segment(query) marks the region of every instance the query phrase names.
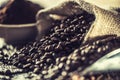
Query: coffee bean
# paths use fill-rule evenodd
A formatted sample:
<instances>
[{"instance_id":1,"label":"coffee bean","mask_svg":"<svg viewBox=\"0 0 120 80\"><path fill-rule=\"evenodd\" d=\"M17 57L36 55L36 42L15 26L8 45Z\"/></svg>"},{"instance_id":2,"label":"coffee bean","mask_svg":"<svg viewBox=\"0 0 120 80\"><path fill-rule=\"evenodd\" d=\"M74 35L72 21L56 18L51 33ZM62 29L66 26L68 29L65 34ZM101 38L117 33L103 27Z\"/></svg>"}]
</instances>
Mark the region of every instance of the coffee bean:
<instances>
[{"instance_id":1,"label":"coffee bean","mask_svg":"<svg viewBox=\"0 0 120 80\"><path fill-rule=\"evenodd\" d=\"M35 68L33 72L38 74L39 72L39 68Z\"/></svg>"},{"instance_id":2,"label":"coffee bean","mask_svg":"<svg viewBox=\"0 0 120 80\"><path fill-rule=\"evenodd\" d=\"M18 63L18 67L21 68L23 68L23 65L20 63Z\"/></svg>"},{"instance_id":3,"label":"coffee bean","mask_svg":"<svg viewBox=\"0 0 120 80\"><path fill-rule=\"evenodd\" d=\"M6 73L8 75L12 74L11 73L11 71L10 70L6 70L5 74Z\"/></svg>"},{"instance_id":4,"label":"coffee bean","mask_svg":"<svg viewBox=\"0 0 120 80\"><path fill-rule=\"evenodd\" d=\"M29 63L25 65L24 64L23 68L27 68L30 67L31 63Z\"/></svg>"},{"instance_id":5,"label":"coffee bean","mask_svg":"<svg viewBox=\"0 0 120 80\"><path fill-rule=\"evenodd\" d=\"M29 59L28 57L27 62L31 62L32 61L30 57Z\"/></svg>"},{"instance_id":6,"label":"coffee bean","mask_svg":"<svg viewBox=\"0 0 120 80\"><path fill-rule=\"evenodd\" d=\"M64 64L62 63L61 63L57 66L60 68L62 68Z\"/></svg>"},{"instance_id":7,"label":"coffee bean","mask_svg":"<svg viewBox=\"0 0 120 80\"><path fill-rule=\"evenodd\" d=\"M43 76L44 75L47 74L47 71L43 70L45 71L42 71Z\"/></svg>"},{"instance_id":8,"label":"coffee bean","mask_svg":"<svg viewBox=\"0 0 120 80\"><path fill-rule=\"evenodd\" d=\"M60 61L63 62L64 62L68 59L65 57L61 57Z\"/></svg>"},{"instance_id":9,"label":"coffee bean","mask_svg":"<svg viewBox=\"0 0 120 80\"><path fill-rule=\"evenodd\" d=\"M71 62L71 60L67 60L66 63L68 66Z\"/></svg>"},{"instance_id":10,"label":"coffee bean","mask_svg":"<svg viewBox=\"0 0 120 80\"><path fill-rule=\"evenodd\" d=\"M45 51L52 51L54 49L53 46L49 45L45 47Z\"/></svg>"},{"instance_id":11,"label":"coffee bean","mask_svg":"<svg viewBox=\"0 0 120 80\"><path fill-rule=\"evenodd\" d=\"M61 75L62 73L62 76L66 76L67 74L67 72L66 71L62 71Z\"/></svg>"},{"instance_id":12,"label":"coffee bean","mask_svg":"<svg viewBox=\"0 0 120 80\"><path fill-rule=\"evenodd\" d=\"M36 65L40 64L42 62L40 61L36 61Z\"/></svg>"}]
</instances>

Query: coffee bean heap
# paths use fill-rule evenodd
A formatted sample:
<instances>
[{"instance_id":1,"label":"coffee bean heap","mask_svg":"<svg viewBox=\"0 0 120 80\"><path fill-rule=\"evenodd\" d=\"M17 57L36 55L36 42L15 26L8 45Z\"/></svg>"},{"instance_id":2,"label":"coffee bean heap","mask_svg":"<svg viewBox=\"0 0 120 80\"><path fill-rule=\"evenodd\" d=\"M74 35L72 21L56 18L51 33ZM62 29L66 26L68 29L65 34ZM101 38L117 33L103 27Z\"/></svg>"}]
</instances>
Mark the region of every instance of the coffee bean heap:
<instances>
[{"instance_id":1,"label":"coffee bean heap","mask_svg":"<svg viewBox=\"0 0 120 80\"><path fill-rule=\"evenodd\" d=\"M79 76L78 73L76 73L72 74L71 79L72 80L119 80L120 78L120 71L113 71L111 72L102 72L104 73L101 72L93 75L89 75L82 77L84 76Z\"/></svg>"},{"instance_id":2,"label":"coffee bean heap","mask_svg":"<svg viewBox=\"0 0 120 80\"><path fill-rule=\"evenodd\" d=\"M77 73L79 74L81 71L82 70L86 68L88 66L93 63L98 59L103 56L107 53L117 48L120 44L117 43L120 43L120 38L114 37L109 37L106 39L98 40L87 44L82 46L79 48L75 50L73 50L75 51L68 56L65 56L56 58L54 65L52 65L45 69L41 70L41 73L37 74L39 75L38 79L43 80L69 80L67 79L71 77L75 74L73 73ZM83 80L94 78L98 78L102 75L104 74L102 73L98 75L93 75L87 76L89 75L82 77L85 79ZM116 73L115 78L120 78L118 74L117 75ZM113 75L113 73L111 74L112 73L107 73L107 75ZM35 70L37 71L38 69L36 68ZM107 77L103 76L105 77L103 78L109 78ZM76 75L78 76L80 75L78 75Z\"/></svg>"},{"instance_id":3,"label":"coffee bean heap","mask_svg":"<svg viewBox=\"0 0 120 80\"><path fill-rule=\"evenodd\" d=\"M68 18L58 23L61 25L57 25L57 23L53 29L52 28L48 35L44 36L43 37L43 38L38 41L31 43L30 43L24 47L19 51L22 52L18 55L13 55L10 62L12 62L12 64L20 68L22 68L26 70L35 72L36 73L41 73L41 70L45 70L46 69L50 66L52 67L55 63L56 58L61 58L59 57L67 56L73 51L80 46L86 32L89 28L93 19L94 18L90 19L88 18L95 17L85 12L83 14L79 15L75 15ZM85 24L88 23L90 24Z\"/></svg>"},{"instance_id":4,"label":"coffee bean heap","mask_svg":"<svg viewBox=\"0 0 120 80\"><path fill-rule=\"evenodd\" d=\"M10 75L23 72L23 70L16 67L12 65L8 65L8 61L12 55L13 57L14 54L18 54L19 53L16 48L11 45L5 44L1 47L3 48L0 48L0 80L7 80L8 79L9 80L9 76L6 75Z\"/></svg>"},{"instance_id":5,"label":"coffee bean heap","mask_svg":"<svg viewBox=\"0 0 120 80\"><path fill-rule=\"evenodd\" d=\"M0 61L4 62L2 63L8 63L6 61L15 53L17 53L17 49L15 48L11 45L5 45L1 48L0 49Z\"/></svg>"},{"instance_id":6,"label":"coffee bean heap","mask_svg":"<svg viewBox=\"0 0 120 80\"><path fill-rule=\"evenodd\" d=\"M57 58L55 63L57 63L52 67L48 68L48 70L46 70L46 74L43 75L45 76L39 79L41 80L69 80L67 79L71 77L70 76L74 74L74 72L75 70L75 73L79 73L87 67L103 56L107 53L117 48L119 44L116 43L120 43L120 38L112 37L108 37L107 39L99 40L95 41L91 43L89 43L85 45L84 45L77 49L67 57L63 56L65 57ZM115 47L112 47L113 46Z\"/></svg>"},{"instance_id":7,"label":"coffee bean heap","mask_svg":"<svg viewBox=\"0 0 120 80\"><path fill-rule=\"evenodd\" d=\"M91 24L94 19L94 16L85 12L79 15L75 15L71 16L64 20L60 21L58 21L54 24L52 29L44 36L39 40L37 40L26 45L18 51L17 51L12 55L3 60L0 60L2 62L5 64L11 65L21 69L23 70L22 72L28 74L23 74L11 75L13 76L8 78L10 79L8 80L13 80L22 76L25 79L30 79L37 80L35 79L42 80L66 80L70 79L71 80L74 73L76 73L80 74L82 70L83 70L90 65L103 56L107 53L119 47L120 43L120 38L115 36L109 37L107 37L103 39L90 42L91 43L82 44L82 41L89 28ZM89 77L88 77L86 75L82 77L90 80L91 76ZM12 72L8 69L6 73L10 73L12 74ZM118 76L117 73L115 78L117 78L118 77L119 80L119 78ZM97 78L96 74L95 76L94 74L93 77ZM80 75L76 75L79 76L80 78ZM5 52L6 51L2 52L5 53ZM27 77L24 76L27 75Z\"/></svg>"},{"instance_id":8,"label":"coffee bean heap","mask_svg":"<svg viewBox=\"0 0 120 80\"><path fill-rule=\"evenodd\" d=\"M73 76L78 77L79 80L120 80L120 71L114 71L110 72L105 72L101 73L103 72L92 75L94 74L91 75L89 75L82 77L84 76L79 77L81 76L78 76L78 74L74 74L72 77L73 77ZM74 79L73 78L73 80L74 80Z\"/></svg>"}]
</instances>

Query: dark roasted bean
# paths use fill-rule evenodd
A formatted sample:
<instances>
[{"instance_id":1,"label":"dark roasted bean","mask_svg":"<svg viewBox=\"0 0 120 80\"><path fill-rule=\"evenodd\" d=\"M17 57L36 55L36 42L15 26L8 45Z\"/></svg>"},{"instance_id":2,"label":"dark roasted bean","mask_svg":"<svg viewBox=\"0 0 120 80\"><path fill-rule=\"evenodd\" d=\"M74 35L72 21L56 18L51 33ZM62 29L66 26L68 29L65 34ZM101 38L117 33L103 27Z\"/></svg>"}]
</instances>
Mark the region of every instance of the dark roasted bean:
<instances>
[{"instance_id":1,"label":"dark roasted bean","mask_svg":"<svg viewBox=\"0 0 120 80\"><path fill-rule=\"evenodd\" d=\"M27 68L30 67L31 63L27 63L29 64L23 65L23 68Z\"/></svg>"},{"instance_id":2,"label":"dark roasted bean","mask_svg":"<svg viewBox=\"0 0 120 80\"><path fill-rule=\"evenodd\" d=\"M39 68L34 68L34 72L33 70L34 73L39 73Z\"/></svg>"}]
</instances>

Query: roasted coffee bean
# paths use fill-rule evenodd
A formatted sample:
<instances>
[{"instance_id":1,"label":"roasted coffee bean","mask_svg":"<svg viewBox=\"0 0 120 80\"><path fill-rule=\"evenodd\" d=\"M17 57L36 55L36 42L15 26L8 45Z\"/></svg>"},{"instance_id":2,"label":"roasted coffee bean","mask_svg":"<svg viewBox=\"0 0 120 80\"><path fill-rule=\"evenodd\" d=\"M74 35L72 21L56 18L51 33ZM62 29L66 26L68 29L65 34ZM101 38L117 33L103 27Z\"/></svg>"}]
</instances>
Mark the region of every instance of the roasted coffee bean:
<instances>
[{"instance_id":1,"label":"roasted coffee bean","mask_svg":"<svg viewBox=\"0 0 120 80\"><path fill-rule=\"evenodd\" d=\"M25 54L21 54L17 57L22 58L26 55Z\"/></svg>"},{"instance_id":2,"label":"roasted coffee bean","mask_svg":"<svg viewBox=\"0 0 120 80\"><path fill-rule=\"evenodd\" d=\"M17 66L20 68L23 68L23 65L20 63L19 62Z\"/></svg>"},{"instance_id":3,"label":"roasted coffee bean","mask_svg":"<svg viewBox=\"0 0 120 80\"><path fill-rule=\"evenodd\" d=\"M33 59L35 59L39 57L39 55L38 54L34 54Z\"/></svg>"},{"instance_id":4,"label":"roasted coffee bean","mask_svg":"<svg viewBox=\"0 0 120 80\"><path fill-rule=\"evenodd\" d=\"M27 63L29 64L23 65L23 68L29 68L31 64L32 63Z\"/></svg>"},{"instance_id":5,"label":"roasted coffee bean","mask_svg":"<svg viewBox=\"0 0 120 80\"><path fill-rule=\"evenodd\" d=\"M36 65L40 64L42 62L40 61L36 61Z\"/></svg>"},{"instance_id":6,"label":"roasted coffee bean","mask_svg":"<svg viewBox=\"0 0 120 80\"><path fill-rule=\"evenodd\" d=\"M64 63L60 63L58 66L58 68L62 69L61 68L63 67Z\"/></svg>"},{"instance_id":7,"label":"roasted coffee bean","mask_svg":"<svg viewBox=\"0 0 120 80\"><path fill-rule=\"evenodd\" d=\"M32 64L29 68L31 70L33 70L35 68Z\"/></svg>"},{"instance_id":8,"label":"roasted coffee bean","mask_svg":"<svg viewBox=\"0 0 120 80\"><path fill-rule=\"evenodd\" d=\"M33 72L37 74L39 73L39 68L34 68L34 71Z\"/></svg>"},{"instance_id":9,"label":"roasted coffee bean","mask_svg":"<svg viewBox=\"0 0 120 80\"><path fill-rule=\"evenodd\" d=\"M35 68L39 68L39 65L34 65Z\"/></svg>"},{"instance_id":10,"label":"roasted coffee bean","mask_svg":"<svg viewBox=\"0 0 120 80\"><path fill-rule=\"evenodd\" d=\"M29 58L28 57L27 62L31 62L32 60L33 59Z\"/></svg>"},{"instance_id":11,"label":"roasted coffee bean","mask_svg":"<svg viewBox=\"0 0 120 80\"><path fill-rule=\"evenodd\" d=\"M61 57L60 61L63 62L65 62L67 59L67 57Z\"/></svg>"},{"instance_id":12,"label":"roasted coffee bean","mask_svg":"<svg viewBox=\"0 0 120 80\"><path fill-rule=\"evenodd\" d=\"M48 65L52 64L53 62L53 60L49 58L46 60L46 61Z\"/></svg>"},{"instance_id":13,"label":"roasted coffee bean","mask_svg":"<svg viewBox=\"0 0 120 80\"><path fill-rule=\"evenodd\" d=\"M59 51L63 49L61 45L59 43L55 48L56 51Z\"/></svg>"},{"instance_id":14,"label":"roasted coffee bean","mask_svg":"<svg viewBox=\"0 0 120 80\"><path fill-rule=\"evenodd\" d=\"M47 72L48 71L44 70L41 72L43 75L47 74Z\"/></svg>"},{"instance_id":15,"label":"roasted coffee bean","mask_svg":"<svg viewBox=\"0 0 120 80\"><path fill-rule=\"evenodd\" d=\"M12 74L11 73L11 71L10 70L6 70L5 74L6 73L8 75Z\"/></svg>"}]
</instances>

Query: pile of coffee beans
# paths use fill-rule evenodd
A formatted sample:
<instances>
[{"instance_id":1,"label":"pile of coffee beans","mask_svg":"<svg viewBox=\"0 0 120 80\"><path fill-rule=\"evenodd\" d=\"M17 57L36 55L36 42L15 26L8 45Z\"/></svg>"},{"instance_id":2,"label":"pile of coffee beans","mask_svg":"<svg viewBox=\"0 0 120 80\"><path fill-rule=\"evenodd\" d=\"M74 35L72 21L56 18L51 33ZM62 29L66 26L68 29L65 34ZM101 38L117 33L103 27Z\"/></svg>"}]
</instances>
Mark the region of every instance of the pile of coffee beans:
<instances>
[{"instance_id":1,"label":"pile of coffee beans","mask_svg":"<svg viewBox=\"0 0 120 80\"><path fill-rule=\"evenodd\" d=\"M39 68L34 68L34 70L32 74L33 74L33 73L38 75L37 79L42 80L64 80L69 79L71 80L75 75L77 73L76 77L77 76L81 78L81 79L84 78L83 80L91 79L94 80L93 78L98 79L100 78L100 80L105 79L111 78L110 79L110 80L112 79L116 79L116 78L120 79L119 74L117 74L117 72L101 73L100 73L96 75L92 74L94 75L88 75L88 74L84 76L81 77L80 74L82 70L83 70L90 65L103 56L107 53L113 50L118 48L120 44L117 43L120 43L120 38L118 37L108 37L108 38L100 40L99 40L86 44L87 45L83 45L79 48L74 50L74 52L73 52L67 56L58 57L55 59L54 55L53 58L54 59L56 60L49 65L49 67L47 63L46 61L44 66L42 66L46 68L41 69ZM39 65L42 64L44 63L40 63L36 64L37 67ZM113 73L116 73L116 75L113 75ZM107 75L109 76L104 76L104 74ZM43 59L47 61L47 57L46 59ZM36 78L34 77L36 76L32 77L32 78ZM29 68L28 66L27 68L25 69ZM53 54L52 52L51 55ZM27 65L29 66L31 65ZM48 67L46 67L47 65Z\"/></svg>"},{"instance_id":2,"label":"pile of coffee beans","mask_svg":"<svg viewBox=\"0 0 120 80\"><path fill-rule=\"evenodd\" d=\"M82 74L81 72L87 67L92 64L97 60L111 51L115 50L115 49L119 48L120 44L119 41L120 43L120 37L108 37L108 38L100 40L95 41L91 43L85 44L87 45L82 46L78 49L77 49L71 54L70 54L72 61L77 60L77 61L74 61L77 63L78 62L79 64L76 65L80 65L79 68L74 72L80 75L80 73ZM89 75L89 79L92 75L93 77L93 75L97 78L98 78L98 74L96 77L94 74L96 73L92 72L94 73L86 73L84 78L88 78ZM113 75L113 73L111 72L104 72L104 74ZM114 78L119 77L120 80L119 73L118 75L114 75L117 76ZM100 75L102 75L102 72L100 72ZM72 77L74 74L75 73L72 73ZM88 79L83 79L86 80ZM102 80L101 78L100 80ZM81 65L80 63L81 62Z\"/></svg>"},{"instance_id":3,"label":"pile of coffee beans","mask_svg":"<svg viewBox=\"0 0 120 80\"><path fill-rule=\"evenodd\" d=\"M6 58L4 57L0 60L2 63L7 65L11 65L19 69L19 70L13 71L9 70L9 69L5 72L3 73L7 76L6 79L7 80L13 80L18 79L22 77L23 79L24 80L28 79L29 80L74 80L77 76L77 78L81 77L80 75L81 71L109 52L113 50L118 48L120 44L120 38L115 36L109 36L105 38L100 40L92 41L90 43L82 44L82 42L93 21L94 21L94 16L84 11L83 13L78 15L74 15L69 17L64 20L55 22L52 29L44 36L40 39L33 42L31 42L24 46L19 50L14 52L10 57L8 53ZM102 74L98 75L88 76L89 75L82 76L83 80L87 80L86 79L90 80L92 78L99 78L100 76L104 74L100 73ZM119 75L116 74L115 79L117 78L120 79ZM2 54L2 55L5 54L5 50ZM21 70L21 73L25 73L24 74L20 74L20 72ZM5 73L11 73L10 75ZM107 73L110 75L111 75L111 73ZM5 77L4 79L2 78L4 80L5 80Z\"/></svg>"},{"instance_id":4,"label":"pile of coffee beans","mask_svg":"<svg viewBox=\"0 0 120 80\"><path fill-rule=\"evenodd\" d=\"M10 75L23 72L23 70L14 66L15 65L8 65L8 61L12 55L13 56L16 52L17 53L19 54L19 50L18 52L17 49L11 45L9 45L5 43L4 44L0 49L0 80L9 80L9 78ZM9 75L9 76L8 76L8 75Z\"/></svg>"},{"instance_id":5,"label":"pile of coffee beans","mask_svg":"<svg viewBox=\"0 0 120 80\"><path fill-rule=\"evenodd\" d=\"M55 66L53 65L57 62L54 61L58 58L60 58L66 56L67 56L81 45L83 39L86 33L90 26L92 21L94 20L94 16L89 14L85 12L83 14L79 15L75 15L68 18L58 23L61 25L55 24L55 27L50 30L49 34L48 34L38 41L34 42L28 44L19 51L22 52L18 55L16 55L16 54L11 57L10 62L12 62L12 64L20 68L22 68L29 71L30 70L34 71L36 73L41 73L41 70L46 69L50 66ZM92 17L93 19L90 18ZM87 23L89 24L86 24Z\"/></svg>"},{"instance_id":6,"label":"pile of coffee beans","mask_svg":"<svg viewBox=\"0 0 120 80\"><path fill-rule=\"evenodd\" d=\"M82 77L84 76L80 76L76 73L75 73L72 75L70 80L119 80L120 79L119 75L120 77L120 71L114 71L110 72L102 72L104 73L101 72L93 75L89 75Z\"/></svg>"},{"instance_id":7,"label":"pile of coffee beans","mask_svg":"<svg viewBox=\"0 0 120 80\"><path fill-rule=\"evenodd\" d=\"M117 45L115 44L120 42L120 38L112 37L108 37L107 39L99 40L96 41L89 44L89 43L85 45L80 47L80 48L74 50L74 52L70 54L70 55L66 57L66 56L59 58L56 59L56 62L53 67L51 67L44 71L47 73L43 75L45 76L41 76L43 77L39 79L44 80L54 80L52 79L56 80L54 79L59 80L65 80L69 78L70 78L71 75L74 75L74 73L79 73L87 67L103 56L107 53L117 48L118 47L118 43ZM114 47L114 48L112 47L113 45Z\"/></svg>"},{"instance_id":8,"label":"pile of coffee beans","mask_svg":"<svg viewBox=\"0 0 120 80\"><path fill-rule=\"evenodd\" d=\"M1 47L0 50L0 61L1 61L5 63L6 63L6 62L13 54L17 52L17 49L15 48L11 45L3 45L2 49Z\"/></svg>"}]
</instances>

